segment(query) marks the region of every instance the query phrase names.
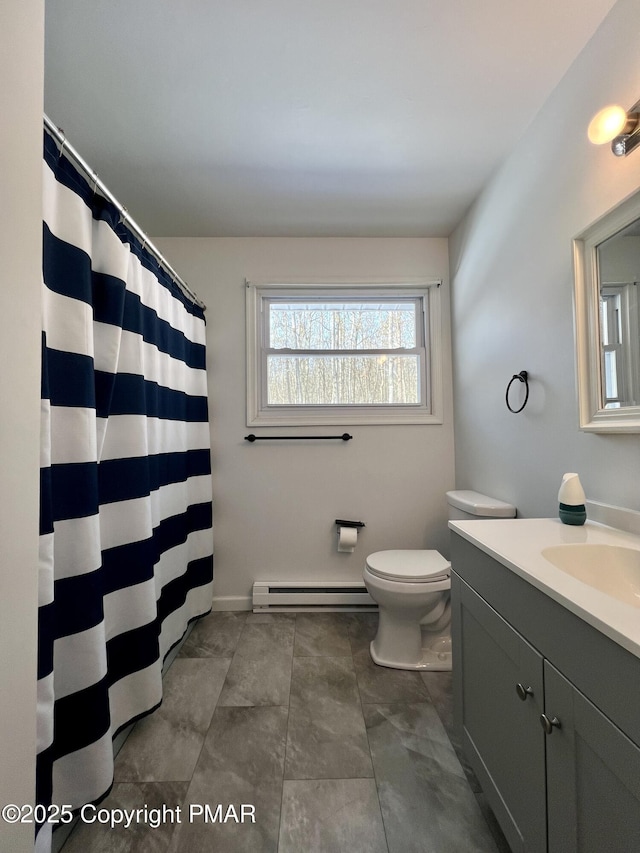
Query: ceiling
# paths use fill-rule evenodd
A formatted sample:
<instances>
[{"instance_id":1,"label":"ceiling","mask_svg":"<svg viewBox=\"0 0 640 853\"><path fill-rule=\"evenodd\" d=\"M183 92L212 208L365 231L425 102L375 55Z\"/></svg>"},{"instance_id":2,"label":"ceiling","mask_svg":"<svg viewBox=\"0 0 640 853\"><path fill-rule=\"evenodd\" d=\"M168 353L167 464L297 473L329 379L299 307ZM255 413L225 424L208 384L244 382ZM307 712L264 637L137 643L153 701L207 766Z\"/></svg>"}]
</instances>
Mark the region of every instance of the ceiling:
<instances>
[{"instance_id":1,"label":"ceiling","mask_svg":"<svg viewBox=\"0 0 640 853\"><path fill-rule=\"evenodd\" d=\"M608 0L235 0L49 0L46 4L45 111L150 236L448 236L497 166L514 145L614 3Z\"/></svg>"}]
</instances>

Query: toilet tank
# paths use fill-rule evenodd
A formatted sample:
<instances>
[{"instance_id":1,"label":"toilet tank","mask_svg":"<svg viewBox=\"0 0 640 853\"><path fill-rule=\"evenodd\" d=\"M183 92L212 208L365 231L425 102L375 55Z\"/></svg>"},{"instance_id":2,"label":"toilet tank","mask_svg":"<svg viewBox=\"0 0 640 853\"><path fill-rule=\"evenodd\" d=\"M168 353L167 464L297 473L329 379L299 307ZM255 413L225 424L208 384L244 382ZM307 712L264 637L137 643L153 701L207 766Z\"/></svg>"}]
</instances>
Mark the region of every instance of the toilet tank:
<instances>
[{"instance_id":1,"label":"toilet tank","mask_svg":"<svg viewBox=\"0 0 640 853\"><path fill-rule=\"evenodd\" d=\"M447 499L449 506L449 519L454 520L488 518L513 518L516 514L516 508L510 504L472 490L453 490L447 492Z\"/></svg>"}]
</instances>

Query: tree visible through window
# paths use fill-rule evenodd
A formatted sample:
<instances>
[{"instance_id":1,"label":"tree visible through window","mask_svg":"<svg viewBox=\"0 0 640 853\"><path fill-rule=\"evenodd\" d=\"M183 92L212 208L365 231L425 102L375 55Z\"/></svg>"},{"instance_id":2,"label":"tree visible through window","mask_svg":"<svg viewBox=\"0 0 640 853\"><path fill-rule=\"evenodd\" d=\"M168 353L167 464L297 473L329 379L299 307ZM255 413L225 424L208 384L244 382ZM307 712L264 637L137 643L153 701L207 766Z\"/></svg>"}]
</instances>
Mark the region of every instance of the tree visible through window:
<instances>
[{"instance_id":1,"label":"tree visible through window","mask_svg":"<svg viewBox=\"0 0 640 853\"><path fill-rule=\"evenodd\" d=\"M312 302L270 301L269 306L269 352L267 356L268 405L339 405L420 404L420 358L416 351L416 332L417 306L415 301L391 303L370 302Z\"/></svg>"}]
</instances>

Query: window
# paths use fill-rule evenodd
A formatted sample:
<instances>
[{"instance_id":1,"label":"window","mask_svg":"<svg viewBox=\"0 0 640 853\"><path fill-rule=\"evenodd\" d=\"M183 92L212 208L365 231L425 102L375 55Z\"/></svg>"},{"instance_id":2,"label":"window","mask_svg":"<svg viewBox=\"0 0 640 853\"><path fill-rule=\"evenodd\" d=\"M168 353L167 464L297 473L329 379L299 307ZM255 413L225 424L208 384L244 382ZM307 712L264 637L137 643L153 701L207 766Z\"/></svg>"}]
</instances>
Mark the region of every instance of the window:
<instances>
[{"instance_id":1,"label":"window","mask_svg":"<svg viewBox=\"0 0 640 853\"><path fill-rule=\"evenodd\" d=\"M294 425L376 423L441 423L441 383L439 282L402 283L398 284L247 284L247 425Z\"/></svg>"},{"instance_id":2,"label":"window","mask_svg":"<svg viewBox=\"0 0 640 853\"><path fill-rule=\"evenodd\" d=\"M602 354L603 403L605 409L616 408L638 404L637 393L633 390L640 388L640 349L632 344L640 339L639 324L640 315L638 307L637 285L634 281L629 283L601 284L600 291L600 327Z\"/></svg>"}]
</instances>

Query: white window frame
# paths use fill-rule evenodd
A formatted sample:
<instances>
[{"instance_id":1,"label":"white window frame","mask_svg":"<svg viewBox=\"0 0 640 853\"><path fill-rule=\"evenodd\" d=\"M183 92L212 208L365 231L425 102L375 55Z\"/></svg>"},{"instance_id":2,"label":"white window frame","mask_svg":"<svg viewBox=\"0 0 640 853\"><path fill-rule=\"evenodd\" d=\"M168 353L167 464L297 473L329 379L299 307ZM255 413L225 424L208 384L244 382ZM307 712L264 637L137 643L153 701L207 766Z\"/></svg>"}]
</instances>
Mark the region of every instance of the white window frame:
<instances>
[{"instance_id":1,"label":"white window frame","mask_svg":"<svg viewBox=\"0 0 640 853\"><path fill-rule=\"evenodd\" d=\"M376 424L443 424L441 280L365 281L350 281L330 282L324 280L312 282L254 282L246 281L247 419L247 427L280 426L284 427L303 426ZM381 297L392 299L408 298L420 301L422 306L421 330L424 342L426 368L421 371L423 403L411 405L386 404L335 406L269 406L266 402L266 324L263 310L265 301L277 297L361 299Z\"/></svg>"}]
</instances>

